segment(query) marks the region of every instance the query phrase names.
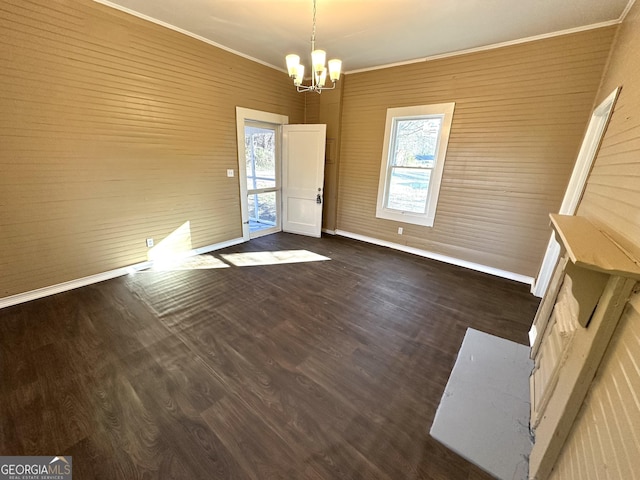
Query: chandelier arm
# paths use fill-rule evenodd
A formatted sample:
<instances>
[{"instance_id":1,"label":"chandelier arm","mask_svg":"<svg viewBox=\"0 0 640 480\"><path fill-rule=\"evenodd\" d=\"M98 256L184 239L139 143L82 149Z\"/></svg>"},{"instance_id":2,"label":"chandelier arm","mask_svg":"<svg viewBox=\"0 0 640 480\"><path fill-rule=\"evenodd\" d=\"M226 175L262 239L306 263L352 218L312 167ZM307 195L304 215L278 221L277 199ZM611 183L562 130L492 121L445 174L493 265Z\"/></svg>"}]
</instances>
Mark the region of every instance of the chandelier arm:
<instances>
[{"instance_id":1,"label":"chandelier arm","mask_svg":"<svg viewBox=\"0 0 640 480\"><path fill-rule=\"evenodd\" d=\"M320 90L332 90L336 88L336 82L333 82L331 87L320 87Z\"/></svg>"},{"instance_id":2,"label":"chandelier arm","mask_svg":"<svg viewBox=\"0 0 640 480\"><path fill-rule=\"evenodd\" d=\"M329 90L334 90L336 87L336 83L334 80L331 87L322 87L318 85L296 85L296 89L298 93L312 92L321 93L322 91Z\"/></svg>"}]
</instances>

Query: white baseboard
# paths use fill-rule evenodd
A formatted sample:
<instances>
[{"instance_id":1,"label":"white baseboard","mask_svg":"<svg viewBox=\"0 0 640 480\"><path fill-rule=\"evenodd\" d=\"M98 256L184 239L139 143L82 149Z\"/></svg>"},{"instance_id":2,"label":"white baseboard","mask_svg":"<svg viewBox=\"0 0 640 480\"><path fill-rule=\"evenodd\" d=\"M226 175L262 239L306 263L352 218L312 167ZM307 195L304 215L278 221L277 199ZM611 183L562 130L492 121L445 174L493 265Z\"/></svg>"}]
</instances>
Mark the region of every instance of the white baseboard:
<instances>
[{"instance_id":1,"label":"white baseboard","mask_svg":"<svg viewBox=\"0 0 640 480\"><path fill-rule=\"evenodd\" d=\"M325 233L342 236L386 247L431 259L467 268L500 277L531 285L535 282L533 278L518 274L424 250L341 230L323 230ZM101 273L14 295L0 299L0 309L37 299L96 283L151 268L154 262L147 261ZM202 254L239 244L245 242L242 237L191 250L185 254L185 257Z\"/></svg>"},{"instance_id":2,"label":"white baseboard","mask_svg":"<svg viewBox=\"0 0 640 480\"><path fill-rule=\"evenodd\" d=\"M153 262L147 261L89 276L34 290L14 295L0 299L0 309L41 298L114 278L133 273L153 267ZM206 253L239 244L245 241L242 237L207 246L191 250L185 253L185 257L193 256Z\"/></svg>"},{"instance_id":3,"label":"white baseboard","mask_svg":"<svg viewBox=\"0 0 640 480\"><path fill-rule=\"evenodd\" d=\"M322 228L322 232L328 234L332 235L336 235L336 231L335 230L323 229Z\"/></svg>"},{"instance_id":4,"label":"white baseboard","mask_svg":"<svg viewBox=\"0 0 640 480\"><path fill-rule=\"evenodd\" d=\"M473 270L516 281L525 284L532 285L534 278L519 274L498 269L484 265L471 262L440 254L400 244L395 243L341 230L336 230L334 234L390 248L397 250L417 255L423 257L467 268Z\"/></svg>"},{"instance_id":5,"label":"white baseboard","mask_svg":"<svg viewBox=\"0 0 640 480\"><path fill-rule=\"evenodd\" d=\"M202 247L192 250L189 256L193 256L211 252L236 245L246 242L245 238L240 237L233 239L207 246Z\"/></svg>"},{"instance_id":6,"label":"white baseboard","mask_svg":"<svg viewBox=\"0 0 640 480\"><path fill-rule=\"evenodd\" d=\"M552 233L548 244L547 249L536 280L532 285L531 292L538 297L543 297L547 290L556 265L560 256L560 246L557 242L553 233Z\"/></svg>"}]
</instances>

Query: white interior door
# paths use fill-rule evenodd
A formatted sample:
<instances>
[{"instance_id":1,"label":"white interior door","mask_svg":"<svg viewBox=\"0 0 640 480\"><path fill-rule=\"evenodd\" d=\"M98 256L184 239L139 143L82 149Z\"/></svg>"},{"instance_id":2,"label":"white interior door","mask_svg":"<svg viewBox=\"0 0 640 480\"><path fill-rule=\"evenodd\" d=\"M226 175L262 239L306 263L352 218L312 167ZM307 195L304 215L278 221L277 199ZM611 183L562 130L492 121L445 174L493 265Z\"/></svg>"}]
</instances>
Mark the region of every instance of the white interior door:
<instances>
[{"instance_id":1,"label":"white interior door","mask_svg":"<svg viewBox=\"0 0 640 480\"><path fill-rule=\"evenodd\" d=\"M313 124L309 125L283 125L282 187L282 230L287 232L317 237L321 237L324 170L326 134L326 124Z\"/></svg>"}]
</instances>

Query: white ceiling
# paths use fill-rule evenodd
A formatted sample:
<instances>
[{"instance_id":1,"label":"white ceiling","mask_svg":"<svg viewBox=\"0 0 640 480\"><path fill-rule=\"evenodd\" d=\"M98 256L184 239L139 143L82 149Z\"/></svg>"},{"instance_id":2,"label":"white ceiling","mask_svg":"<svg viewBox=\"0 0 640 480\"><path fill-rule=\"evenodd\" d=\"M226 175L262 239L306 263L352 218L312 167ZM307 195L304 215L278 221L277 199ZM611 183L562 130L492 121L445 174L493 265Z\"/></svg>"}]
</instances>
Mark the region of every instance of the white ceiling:
<instances>
[{"instance_id":1,"label":"white ceiling","mask_svg":"<svg viewBox=\"0 0 640 480\"><path fill-rule=\"evenodd\" d=\"M342 58L345 72L350 72L506 42L620 20L633 0L318 0L316 46L325 49L329 58ZM312 0L95 0L172 26L265 64L284 70L284 55L297 52L308 65L312 20Z\"/></svg>"}]
</instances>

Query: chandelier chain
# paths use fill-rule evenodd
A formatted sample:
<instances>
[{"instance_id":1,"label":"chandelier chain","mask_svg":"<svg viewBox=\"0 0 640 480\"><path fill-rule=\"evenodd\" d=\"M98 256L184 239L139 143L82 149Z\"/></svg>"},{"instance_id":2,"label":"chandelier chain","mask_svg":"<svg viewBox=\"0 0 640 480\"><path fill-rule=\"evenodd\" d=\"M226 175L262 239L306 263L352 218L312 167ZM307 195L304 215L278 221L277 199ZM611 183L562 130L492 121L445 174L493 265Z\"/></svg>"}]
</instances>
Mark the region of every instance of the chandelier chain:
<instances>
[{"instance_id":1,"label":"chandelier chain","mask_svg":"<svg viewBox=\"0 0 640 480\"><path fill-rule=\"evenodd\" d=\"M313 0L313 13L312 34L311 40L312 44L312 50L316 49L315 48L316 27L316 0Z\"/></svg>"}]
</instances>

